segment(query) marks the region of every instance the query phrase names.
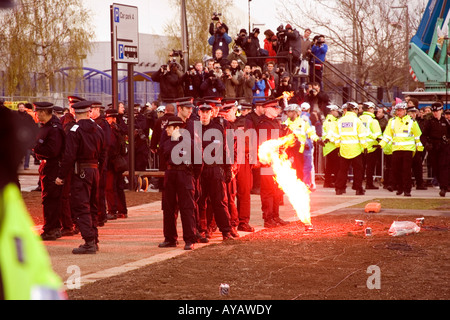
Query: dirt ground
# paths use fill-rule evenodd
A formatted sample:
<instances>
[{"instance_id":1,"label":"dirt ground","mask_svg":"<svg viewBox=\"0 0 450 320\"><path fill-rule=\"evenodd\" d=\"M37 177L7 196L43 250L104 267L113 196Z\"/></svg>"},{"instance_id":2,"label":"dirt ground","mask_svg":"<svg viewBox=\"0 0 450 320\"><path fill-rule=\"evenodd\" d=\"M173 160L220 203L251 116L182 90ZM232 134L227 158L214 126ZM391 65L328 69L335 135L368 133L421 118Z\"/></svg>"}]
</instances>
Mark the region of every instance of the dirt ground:
<instances>
[{"instance_id":1,"label":"dirt ground","mask_svg":"<svg viewBox=\"0 0 450 320\"><path fill-rule=\"evenodd\" d=\"M307 231L299 221L283 227L264 230L246 237L204 247L183 255L117 276L98 281L73 291L67 291L70 300L303 300L347 299L368 300L390 299L397 300L448 300L450 296L450 279L448 272L450 265L449 238L450 218L439 216L427 217L420 233L399 237L388 236L388 229L397 216L363 214L324 215L313 218L314 231ZM160 199L160 193L143 193L127 192L127 201L130 206ZM34 219L37 224L42 213L36 204L40 196L37 192L24 193L24 198ZM230 285L230 293L226 296L219 295L219 286L222 282ZM372 227L373 236L367 237L363 233L366 226ZM373 280L375 275L380 275L379 288L369 289L378 283ZM355 219L365 220L365 226L361 227L355 224ZM402 220L414 221L417 216L402 216Z\"/></svg>"}]
</instances>

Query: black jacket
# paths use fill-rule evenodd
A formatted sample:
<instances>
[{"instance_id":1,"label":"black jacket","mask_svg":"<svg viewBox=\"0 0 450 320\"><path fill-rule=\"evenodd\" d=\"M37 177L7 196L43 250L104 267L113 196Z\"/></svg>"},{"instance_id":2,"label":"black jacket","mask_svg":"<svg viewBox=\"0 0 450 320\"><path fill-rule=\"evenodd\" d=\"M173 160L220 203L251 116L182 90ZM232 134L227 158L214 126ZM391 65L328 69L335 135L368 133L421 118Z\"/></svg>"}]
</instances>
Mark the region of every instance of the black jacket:
<instances>
[{"instance_id":1,"label":"black jacket","mask_svg":"<svg viewBox=\"0 0 450 320\"><path fill-rule=\"evenodd\" d=\"M162 100L170 98L178 98L183 97L184 94L182 84L182 73L174 70L165 73L160 70L152 74L152 80L160 83L160 99Z\"/></svg>"},{"instance_id":2,"label":"black jacket","mask_svg":"<svg viewBox=\"0 0 450 320\"><path fill-rule=\"evenodd\" d=\"M105 162L106 148L104 132L92 119L83 119L78 121L70 130L66 138L66 145L58 177L62 179L66 178L70 171L74 169L75 162L82 163L98 164L100 172L103 167Z\"/></svg>"},{"instance_id":3,"label":"black jacket","mask_svg":"<svg viewBox=\"0 0 450 320\"><path fill-rule=\"evenodd\" d=\"M57 173L59 166L59 162L61 159L64 151L65 137L64 131L60 121L54 114L51 119L40 128L34 150L37 159L46 161L42 161L39 169L41 177L53 173Z\"/></svg>"}]
</instances>

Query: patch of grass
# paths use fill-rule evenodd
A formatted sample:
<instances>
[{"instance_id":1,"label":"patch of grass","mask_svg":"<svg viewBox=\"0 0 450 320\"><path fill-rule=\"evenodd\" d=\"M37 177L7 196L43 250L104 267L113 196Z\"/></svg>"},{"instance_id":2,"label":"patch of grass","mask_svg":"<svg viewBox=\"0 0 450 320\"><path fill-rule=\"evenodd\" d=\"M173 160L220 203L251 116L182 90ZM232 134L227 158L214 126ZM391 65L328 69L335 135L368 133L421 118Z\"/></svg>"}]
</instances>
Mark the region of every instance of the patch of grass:
<instances>
[{"instance_id":1,"label":"patch of grass","mask_svg":"<svg viewBox=\"0 0 450 320\"><path fill-rule=\"evenodd\" d=\"M367 203L372 202L380 202L382 208L394 209L419 210L436 210L440 211L445 210L450 210L450 199L438 199L440 200L432 199L390 199L375 199L368 201L363 202L350 207L351 208L364 208Z\"/></svg>"}]
</instances>

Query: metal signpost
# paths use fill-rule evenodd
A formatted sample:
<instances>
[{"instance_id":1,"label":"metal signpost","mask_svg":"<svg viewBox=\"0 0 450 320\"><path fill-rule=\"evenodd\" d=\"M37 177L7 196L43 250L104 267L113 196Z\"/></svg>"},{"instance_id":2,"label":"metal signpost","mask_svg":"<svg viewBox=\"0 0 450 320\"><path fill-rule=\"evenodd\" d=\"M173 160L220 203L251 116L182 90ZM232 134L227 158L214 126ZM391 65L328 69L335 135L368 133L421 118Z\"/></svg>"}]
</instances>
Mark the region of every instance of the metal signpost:
<instances>
[{"instance_id":1,"label":"metal signpost","mask_svg":"<svg viewBox=\"0 0 450 320\"><path fill-rule=\"evenodd\" d=\"M134 152L135 147L134 138L134 83L133 79L134 71L134 64L139 64L139 52L138 13L138 7L120 4L112 4L110 7L111 31L111 57L113 108L118 110L118 63L127 63L128 93L128 119L129 165L129 189L134 191L134 184L135 166L134 161L135 157Z\"/></svg>"}]
</instances>

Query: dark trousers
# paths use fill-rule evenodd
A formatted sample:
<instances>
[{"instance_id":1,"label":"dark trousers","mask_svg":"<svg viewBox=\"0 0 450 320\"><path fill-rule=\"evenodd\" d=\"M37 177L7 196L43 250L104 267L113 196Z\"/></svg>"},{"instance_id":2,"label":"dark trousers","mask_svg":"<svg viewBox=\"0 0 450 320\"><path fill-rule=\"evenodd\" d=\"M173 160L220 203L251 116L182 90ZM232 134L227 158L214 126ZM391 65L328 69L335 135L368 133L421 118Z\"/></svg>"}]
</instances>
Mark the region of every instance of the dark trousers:
<instances>
[{"instance_id":1,"label":"dark trousers","mask_svg":"<svg viewBox=\"0 0 450 320\"><path fill-rule=\"evenodd\" d=\"M420 151L416 151L416 152L413 158L412 167L412 172L416 182L416 187L418 186L422 186L424 185L423 176L423 158L424 152Z\"/></svg>"},{"instance_id":2,"label":"dark trousers","mask_svg":"<svg viewBox=\"0 0 450 320\"><path fill-rule=\"evenodd\" d=\"M392 175L392 154L388 155L389 154L385 154L384 157L383 180L384 178L383 185L384 187L391 186L393 186Z\"/></svg>"},{"instance_id":3,"label":"dark trousers","mask_svg":"<svg viewBox=\"0 0 450 320\"><path fill-rule=\"evenodd\" d=\"M266 221L277 218L279 218L279 208L283 194L275 180L273 175L269 175L261 174L261 190L260 194L261 202L261 206L263 218Z\"/></svg>"},{"instance_id":4,"label":"dark trousers","mask_svg":"<svg viewBox=\"0 0 450 320\"><path fill-rule=\"evenodd\" d=\"M97 220L98 214L97 199L99 175L98 169L94 168L86 168L81 170L81 174L73 174L71 184L71 194L70 198L71 210L82 237L87 242L94 241L98 244L98 237Z\"/></svg>"},{"instance_id":5,"label":"dark trousers","mask_svg":"<svg viewBox=\"0 0 450 320\"><path fill-rule=\"evenodd\" d=\"M335 185L335 190L345 190L347 182L348 176L348 171L351 164L353 171L353 185L355 190L362 190L363 172L363 154L361 154L354 158L349 159L342 157L339 158L339 169L338 174Z\"/></svg>"},{"instance_id":6,"label":"dark trousers","mask_svg":"<svg viewBox=\"0 0 450 320\"><path fill-rule=\"evenodd\" d=\"M224 170L219 166L213 166L205 165L203 168L200 178L201 192L198 205L198 215L197 224L199 232L205 232L207 229L207 216L206 212L207 208L207 201L209 198L214 217L214 219L219 229L223 233L231 232L230 215L228 209L228 203L226 185L224 178Z\"/></svg>"},{"instance_id":7,"label":"dark trousers","mask_svg":"<svg viewBox=\"0 0 450 320\"><path fill-rule=\"evenodd\" d=\"M238 226L239 220L239 216L236 204L236 196L237 192L236 179L235 177L228 183L226 183L227 191L228 206L228 210L230 215L230 220L231 226L235 227Z\"/></svg>"},{"instance_id":8,"label":"dark trousers","mask_svg":"<svg viewBox=\"0 0 450 320\"><path fill-rule=\"evenodd\" d=\"M325 161L326 165L325 168L324 185L330 185L335 183L339 168L339 148L335 149L325 156Z\"/></svg>"},{"instance_id":9,"label":"dark trousers","mask_svg":"<svg viewBox=\"0 0 450 320\"><path fill-rule=\"evenodd\" d=\"M122 172L116 172L112 170L107 170L106 181L106 190L105 188L107 206L107 210L109 214L122 213L126 215L127 211L126 199L124 191L125 187L125 183L124 178Z\"/></svg>"},{"instance_id":10,"label":"dark trousers","mask_svg":"<svg viewBox=\"0 0 450 320\"><path fill-rule=\"evenodd\" d=\"M372 186L374 181L373 182L373 177L375 173L375 169L381 153L381 149L376 149L372 152L368 153L364 156L364 169L366 182L366 186Z\"/></svg>"},{"instance_id":11,"label":"dark trousers","mask_svg":"<svg viewBox=\"0 0 450 320\"><path fill-rule=\"evenodd\" d=\"M106 189L107 175L107 171L108 170L104 169L99 173L99 178L98 199L98 221L102 221L106 220Z\"/></svg>"},{"instance_id":12,"label":"dark trousers","mask_svg":"<svg viewBox=\"0 0 450 320\"><path fill-rule=\"evenodd\" d=\"M391 174L392 180L398 191L400 192L411 193L412 182L411 171L412 166L413 152L409 151L398 150L393 152L392 157L392 170Z\"/></svg>"},{"instance_id":13,"label":"dark trousers","mask_svg":"<svg viewBox=\"0 0 450 320\"><path fill-rule=\"evenodd\" d=\"M250 218L251 204L251 190L253 181L251 164L247 163L239 164L238 172L236 176L237 192L237 208L239 219L239 223L249 223Z\"/></svg>"},{"instance_id":14,"label":"dark trousers","mask_svg":"<svg viewBox=\"0 0 450 320\"><path fill-rule=\"evenodd\" d=\"M450 144L440 144L438 145L433 145L433 150L429 151L429 156L431 160L432 166L433 176L438 180L440 189L447 189L449 181L450 153Z\"/></svg>"},{"instance_id":15,"label":"dark trousers","mask_svg":"<svg viewBox=\"0 0 450 320\"><path fill-rule=\"evenodd\" d=\"M73 218L70 207L70 193L71 183L72 173L69 173L66 178L63 187L62 186L61 201L62 210L61 217L61 222L63 229L72 229L73 227L74 221L73 223Z\"/></svg>"},{"instance_id":16,"label":"dark trousers","mask_svg":"<svg viewBox=\"0 0 450 320\"><path fill-rule=\"evenodd\" d=\"M60 221L61 217L62 207L61 199L62 187L55 184L55 180L57 176L58 167L53 168L47 165L44 169L45 164L41 163L40 169L40 174L41 186L42 190L41 192L43 209L44 221L43 232L49 232L55 229L61 229L61 225Z\"/></svg>"},{"instance_id":17,"label":"dark trousers","mask_svg":"<svg viewBox=\"0 0 450 320\"><path fill-rule=\"evenodd\" d=\"M195 181L192 173L184 170L166 170L164 178L164 190L162 202L163 210L163 230L165 241L173 243L178 239L177 224L178 211L179 211L181 218L183 233L183 240L187 243L196 243L196 219L195 215L196 211L195 198Z\"/></svg>"},{"instance_id":18,"label":"dark trousers","mask_svg":"<svg viewBox=\"0 0 450 320\"><path fill-rule=\"evenodd\" d=\"M259 193L260 187L260 168L252 168L252 178L253 182L252 187L252 192Z\"/></svg>"}]
</instances>

